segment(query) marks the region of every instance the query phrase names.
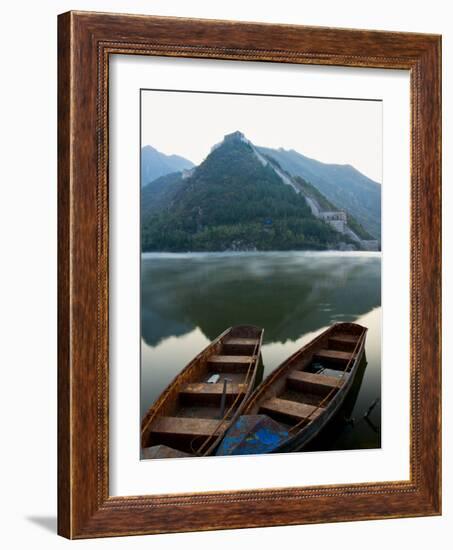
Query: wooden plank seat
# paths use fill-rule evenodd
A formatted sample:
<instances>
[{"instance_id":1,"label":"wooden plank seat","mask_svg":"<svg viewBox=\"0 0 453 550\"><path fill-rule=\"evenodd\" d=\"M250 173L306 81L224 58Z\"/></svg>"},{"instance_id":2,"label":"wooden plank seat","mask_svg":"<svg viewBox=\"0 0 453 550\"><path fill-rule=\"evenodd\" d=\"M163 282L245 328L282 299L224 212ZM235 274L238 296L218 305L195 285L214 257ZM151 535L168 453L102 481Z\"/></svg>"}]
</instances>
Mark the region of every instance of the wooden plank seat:
<instances>
[{"instance_id":1,"label":"wooden plank seat","mask_svg":"<svg viewBox=\"0 0 453 550\"><path fill-rule=\"evenodd\" d=\"M344 351L328 349L322 349L315 354L314 357L315 360L336 362L339 363L347 363L355 357L351 351Z\"/></svg>"},{"instance_id":2,"label":"wooden plank seat","mask_svg":"<svg viewBox=\"0 0 453 550\"><path fill-rule=\"evenodd\" d=\"M212 370L218 372L233 371L237 371L246 372L250 365L254 362L254 356L232 355L214 355L209 358L208 363L208 367Z\"/></svg>"},{"instance_id":3,"label":"wooden plank seat","mask_svg":"<svg viewBox=\"0 0 453 550\"><path fill-rule=\"evenodd\" d=\"M279 398L274 397L263 402L260 408L260 412L266 413L277 419L282 418L288 418L293 421L299 421L306 418L315 419L324 411L324 408Z\"/></svg>"},{"instance_id":4,"label":"wooden plank seat","mask_svg":"<svg viewBox=\"0 0 453 550\"><path fill-rule=\"evenodd\" d=\"M231 337L224 340L222 350L226 355L249 355L254 353L255 348L260 341L254 338L249 338Z\"/></svg>"},{"instance_id":5,"label":"wooden plank seat","mask_svg":"<svg viewBox=\"0 0 453 550\"><path fill-rule=\"evenodd\" d=\"M193 418L163 416L156 419L151 428L150 432L157 434L162 434L176 436L180 435L185 436L209 436L217 429L217 434L222 431L217 428L219 424L219 420L215 419ZM225 428L226 424L223 425Z\"/></svg>"},{"instance_id":6,"label":"wooden plank seat","mask_svg":"<svg viewBox=\"0 0 453 550\"><path fill-rule=\"evenodd\" d=\"M192 394L201 395L217 395L219 396L223 394L223 383L190 383L183 386L180 393L183 394L194 395ZM227 383L226 388L226 394L232 394L236 395L240 393L244 393L246 388L246 384Z\"/></svg>"},{"instance_id":7,"label":"wooden plank seat","mask_svg":"<svg viewBox=\"0 0 453 550\"><path fill-rule=\"evenodd\" d=\"M259 341L255 338L228 338L223 341L222 348L222 354L229 355L252 355L256 351L255 349Z\"/></svg>"},{"instance_id":8,"label":"wooden plank seat","mask_svg":"<svg viewBox=\"0 0 453 550\"><path fill-rule=\"evenodd\" d=\"M357 337L349 335L337 335L329 338L329 348L332 348L343 351L353 351L357 343Z\"/></svg>"},{"instance_id":9,"label":"wooden plank seat","mask_svg":"<svg viewBox=\"0 0 453 550\"><path fill-rule=\"evenodd\" d=\"M326 395L333 389L337 389L343 385L346 379L338 379L332 376L295 370L289 374L287 378L288 387L301 391L305 391L311 393Z\"/></svg>"},{"instance_id":10,"label":"wooden plank seat","mask_svg":"<svg viewBox=\"0 0 453 550\"><path fill-rule=\"evenodd\" d=\"M254 346L256 345L258 341L257 339L249 338L227 338L229 339L225 340L224 344L230 345L247 346Z\"/></svg>"},{"instance_id":11,"label":"wooden plank seat","mask_svg":"<svg viewBox=\"0 0 453 550\"><path fill-rule=\"evenodd\" d=\"M355 343L358 341L358 337L356 335L344 334L337 334L329 338L329 340L335 340L344 341L348 342Z\"/></svg>"},{"instance_id":12,"label":"wooden plank seat","mask_svg":"<svg viewBox=\"0 0 453 550\"><path fill-rule=\"evenodd\" d=\"M212 403L219 403L223 394L224 388L223 382L217 383L191 383L184 385L180 391L181 398L187 403L195 402ZM246 389L246 385L232 382L228 382L226 385L225 394L228 403L240 394L245 394Z\"/></svg>"}]
</instances>

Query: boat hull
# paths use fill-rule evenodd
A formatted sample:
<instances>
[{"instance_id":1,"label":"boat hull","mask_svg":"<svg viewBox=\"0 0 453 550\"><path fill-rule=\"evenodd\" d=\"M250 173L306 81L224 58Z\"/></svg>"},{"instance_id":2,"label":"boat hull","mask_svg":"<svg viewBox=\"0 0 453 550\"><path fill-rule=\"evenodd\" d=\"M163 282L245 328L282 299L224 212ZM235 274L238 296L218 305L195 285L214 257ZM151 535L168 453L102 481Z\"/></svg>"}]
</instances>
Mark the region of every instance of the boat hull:
<instances>
[{"instance_id":1,"label":"boat hull","mask_svg":"<svg viewBox=\"0 0 453 550\"><path fill-rule=\"evenodd\" d=\"M175 450L189 455L206 456L213 453L228 428L240 415L247 400L255 387L262 368L261 350L263 329L249 325L242 325L229 328L220 335L189 363L172 381L147 412L142 421L141 432L142 458L156 454L143 451L152 447L161 446Z\"/></svg>"},{"instance_id":2,"label":"boat hull","mask_svg":"<svg viewBox=\"0 0 453 550\"><path fill-rule=\"evenodd\" d=\"M278 453L302 450L317 436L339 411L352 387L360 364L364 356L367 328L353 323L336 323L287 359L272 373L251 396L244 408L243 415L269 415L272 419L282 423L282 428L288 429L288 437L280 440L269 452ZM318 364L319 360L323 361L322 365Z\"/></svg>"},{"instance_id":3,"label":"boat hull","mask_svg":"<svg viewBox=\"0 0 453 550\"><path fill-rule=\"evenodd\" d=\"M324 414L313 420L311 424L297 434L292 438L286 441L281 445L273 450L274 453L283 453L303 450L312 440L320 434L323 430L338 413L341 408L353 385L357 373L358 367L364 356L364 351L363 349L345 385L332 400L328 408Z\"/></svg>"}]
</instances>

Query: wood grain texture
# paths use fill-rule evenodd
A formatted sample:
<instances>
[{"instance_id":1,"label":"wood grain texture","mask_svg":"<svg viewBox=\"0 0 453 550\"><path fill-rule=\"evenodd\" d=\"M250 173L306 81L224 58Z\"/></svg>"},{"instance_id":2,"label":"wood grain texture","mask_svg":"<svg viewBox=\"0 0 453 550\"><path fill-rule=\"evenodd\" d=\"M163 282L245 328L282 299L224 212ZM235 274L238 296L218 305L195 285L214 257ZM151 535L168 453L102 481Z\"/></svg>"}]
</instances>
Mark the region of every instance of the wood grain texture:
<instances>
[{"instance_id":1,"label":"wood grain texture","mask_svg":"<svg viewBox=\"0 0 453 550\"><path fill-rule=\"evenodd\" d=\"M59 270L58 279L59 301L59 366L58 375L59 409L58 438L59 534L69 538L77 538L354 520L441 514L440 445L440 350L441 190L440 79L441 39L432 35L353 30L141 16L72 12L59 16L59 102L58 106ZM108 484L108 57L113 53L297 63L410 70L411 78L411 378L411 481L196 494L125 497L109 497Z\"/></svg>"},{"instance_id":2,"label":"wood grain texture","mask_svg":"<svg viewBox=\"0 0 453 550\"><path fill-rule=\"evenodd\" d=\"M69 16L67 15L59 19L58 36L58 136L58 278L58 460L58 531L70 536L71 515L70 474L70 436L71 432L70 413L70 297L69 272L70 255L69 244L70 209L69 205L70 197L70 79L69 48L70 44L67 38L70 32L70 23Z\"/></svg>"}]
</instances>

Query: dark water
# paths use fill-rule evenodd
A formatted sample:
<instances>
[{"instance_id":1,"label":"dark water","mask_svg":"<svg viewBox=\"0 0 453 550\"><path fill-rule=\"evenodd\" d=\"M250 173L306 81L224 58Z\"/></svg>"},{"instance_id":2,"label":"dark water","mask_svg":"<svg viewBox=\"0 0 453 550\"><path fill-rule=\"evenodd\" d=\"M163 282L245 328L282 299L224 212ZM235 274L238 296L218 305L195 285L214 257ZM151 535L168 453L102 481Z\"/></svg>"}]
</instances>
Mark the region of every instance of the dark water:
<instances>
[{"instance_id":1,"label":"dark water","mask_svg":"<svg viewBox=\"0 0 453 550\"><path fill-rule=\"evenodd\" d=\"M265 376L296 350L335 321L352 321L367 326L366 361L362 362L355 384L338 416L317 440L311 442L309 450L380 448L381 409L379 401L366 420L364 414L381 393L381 253L321 252L271 252L267 253L231 253L181 254L151 253L142 255L142 339L141 412L142 416L175 375L212 340L228 327L237 324L254 324L264 328L264 344L262 350Z\"/></svg>"}]
</instances>

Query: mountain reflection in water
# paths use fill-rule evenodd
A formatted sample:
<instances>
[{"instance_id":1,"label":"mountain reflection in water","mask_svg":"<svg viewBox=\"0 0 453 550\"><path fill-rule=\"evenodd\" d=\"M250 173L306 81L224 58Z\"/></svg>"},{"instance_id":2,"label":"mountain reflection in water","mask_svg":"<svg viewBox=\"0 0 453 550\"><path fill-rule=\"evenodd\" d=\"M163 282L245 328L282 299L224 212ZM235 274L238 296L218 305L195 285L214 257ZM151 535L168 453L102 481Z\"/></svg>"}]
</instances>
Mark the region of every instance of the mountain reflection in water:
<instances>
[{"instance_id":1,"label":"mountain reflection in water","mask_svg":"<svg viewBox=\"0 0 453 550\"><path fill-rule=\"evenodd\" d=\"M181 254L151 253L142 255L141 306L142 339L141 402L142 416L175 375L212 340L228 327L237 324L254 324L264 328L263 356L265 377L286 358L333 322L354 321L369 327L366 350L367 364L363 365L355 386L338 417L334 431L310 445L310 450L380 447L380 402L373 410L367 423L362 417L374 399L380 399L381 290L381 253L357 252L269 252L264 253L211 253ZM353 416L354 423L343 421Z\"/></svg>"}]
</instances>

